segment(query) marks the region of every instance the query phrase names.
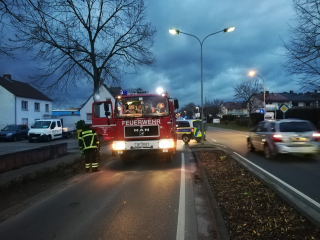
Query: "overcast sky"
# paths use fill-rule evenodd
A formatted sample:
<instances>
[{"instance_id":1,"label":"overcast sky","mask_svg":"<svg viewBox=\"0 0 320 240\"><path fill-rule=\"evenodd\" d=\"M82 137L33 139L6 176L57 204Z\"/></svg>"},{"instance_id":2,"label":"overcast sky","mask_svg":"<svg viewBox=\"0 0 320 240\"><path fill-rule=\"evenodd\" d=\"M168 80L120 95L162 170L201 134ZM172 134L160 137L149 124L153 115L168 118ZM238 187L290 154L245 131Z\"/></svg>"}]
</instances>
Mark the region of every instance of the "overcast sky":
<instances>
[{"instance_id":1,"label":"overcast sky","mask_svg":"<svg viewBox=\"0 0 320 240\"><path fill-rule=\"evenodd\" d=\"M174 0L145 0L149 7L148 10L149 20L157 30L154 47L153 48L157 61L154 66L142 67L137 75L128 75L123 77L121 86L123 89L140 87L152 93L160 86L166 90L171 96L177 98L182 106L190 102L200 105L201 99L201 82L200 43L194 38L183 34L175 35L170 35L168 31L171 27L196 36L201 40L212 33L222 30L227 27L235 26L235 31L230 33L219 33L206 39L203 45L203 66L204 96L207 100L220 99L225 101L234 100L234 86L250 79L247 75L249 70L255 70L264 78L267 90L271 92L299 91L299 87L293 83L294 78L287 75L282 65L284 64L282 39L287 42L289 38L288 24L292 24L295 16L293 11L292 0ZM26 55L18 55L19 60L14 61L6 58L0 58L0 76L9 72L14 80L29 82L28 76L36 72L36 66ZM92 93L93 86L79 89L73 93L74 100L70 100L68 106L77 107Z\"/></svg>"}]
</instances>

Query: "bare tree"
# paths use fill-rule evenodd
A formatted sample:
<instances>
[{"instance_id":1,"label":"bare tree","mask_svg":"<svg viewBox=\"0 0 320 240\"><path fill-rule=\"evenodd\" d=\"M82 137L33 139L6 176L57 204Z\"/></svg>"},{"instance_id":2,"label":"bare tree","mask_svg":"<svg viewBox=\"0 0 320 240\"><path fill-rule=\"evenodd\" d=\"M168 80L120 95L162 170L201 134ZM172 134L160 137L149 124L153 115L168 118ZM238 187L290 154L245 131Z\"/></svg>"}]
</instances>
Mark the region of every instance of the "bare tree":
<instances>
[{"instance_id":1,"label":"bare tree","mask_svg":"<svg viewBox=\"0 0 320 240\"><path fill-rule=\"evenodd\" d=\"M220 106L223 102L223 100L218 99L214 99L214 100L210 102L211 101L206 101L204 105L204 109L207 114L205 115L207 115L207 119L209 119L209 114L211 114L213 118L215 117L219 114Z\"/></svg>"},{"instance_id":2,"label":"bare tree","mask_svg":"<svg viewBox=\"0 0 320 240\"><path fill-rule=\"evenodd\" d=\"M194 103L192 102L190 103L189 103L180 109L180 111L182 114L182 116L186 116L185 115L190 119L193 118L195 109L196 107ZM186 111L186 114L183 112Z\"/></svg>"},{"instance_id":3,"label":"bare tree","mask_svg":"<svg viewBox=\"0 0 320 240\"><path fill-rule=\"evenodd\" d=\"M252 79L254 80L249 80L245 82L241 83L234 87L235 93L234 97L247 103L250 124L252 123L251 118L251 114L261 107L261 101L260 97L257 93L261 91L262 88L263 90L263 85L259 79Z\"/></svg>"},{"instance_id":4,"label":"bare tree","mask_svg":"<svg viewBox=\"0 0 320 240\"><path fill-rule=\"evenodd\" d=\"M319 63L320 51L320 44L319 40L320 32L320 0L293 0L293 4L296 13L295 24L290 26L291 40L287 43L283 42L286 52L285 54L287 59L285 66L287 71L292 75L297 75L299 79L298 83L303 89L316 90L320 90L320 67Z\"/></svg>"},{"instance_id":5,"label":"bare tree","mask_svg":"<svg viewBox=\"0 0 320 240\"><path fill-rule=\"evenodd\" d=\"M22 22L13 19L13 23L18 33L15 42L20 44L26 51L37 52L34 59L41 62L41 66L44 72L35 76L35 83L46 88L64 90L71 84L76 84L81 79L86 79L94 85L94 98L98 101L99 87L104 81L114 85L119 85L120 77L129 70L136 71L139 66L152 64L155 60L151 50L156 30L146 20L146 7L143 0L85 0L81 1L71 0L27 0L22 2L19 8L19 16L24 17ZM48 81L53 75L55 80L48 85Z\"/></svg>"},{"instance_id":6,"label":"bare tree","mask_svg":"<svg viewBox=\"0 0 320 240\"><path fill-rule=\"evenodd\" d=\"M9 31L10 25L10 19L14 17L17 21L21 21L20 20L16 14L16 9L17 9L19 5L17 3L18 0L0 0L0 56L4 55L8 57L13 57L13 56L12 52L15 48L9 45L9 41L6 36L5 31Z\"/></svg>"}]
</instances>

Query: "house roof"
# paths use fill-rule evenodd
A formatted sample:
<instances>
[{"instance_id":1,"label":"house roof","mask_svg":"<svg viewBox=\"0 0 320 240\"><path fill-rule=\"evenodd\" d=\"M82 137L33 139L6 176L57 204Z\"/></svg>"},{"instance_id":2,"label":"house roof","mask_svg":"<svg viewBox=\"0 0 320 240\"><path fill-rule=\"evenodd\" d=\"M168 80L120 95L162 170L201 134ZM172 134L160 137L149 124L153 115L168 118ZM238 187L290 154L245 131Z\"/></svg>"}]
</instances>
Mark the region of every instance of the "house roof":
<instances>
[{"instance_id":1,"label":"house roof","mask_svg":"<svg viewBox=\"0 0 320 240\"><path fill-rule=\"evenodd\" d=\"M231 109L241 109L246 108L246 107L245 103L241 102L225 102L221 104L226 108Z\"/></svg>"},{"instance_id":2,"label":"house roof","mask_svg":"<svg viewBox=\"0 0 320 240\"><path fill-rule=\"evenodd\" d=\"M290 100L281 94L279 93L266 93L265 96L265 101L268 102L286 102L290 101ZM255 94L255 96L259 98L259 99L263 101L264 99L264 94L263 92L261 93Z\"/></svg>"},{"instance_id":3,"label":"house roof","mask_svg":"<svg viewBox=\"0 0 320 240\"><path fill-rule=\"evenodd\" d=\"M121 87L112 87L108 88L107 85L103 84L102 86L104 86L109 93L115 98L116 98L116 96L120 95ZM79 110L81 110L91 98L93 96L93 92L90 96L84 103L80 105ZM119 90L119 93L116 91Z\"/></svg>"},{"instance_id":4,"label":"house roof","mask_svg":"<svg viewBox=\"0 0 320 240\"><path fill-rule=\"evenodd\" d=\"M16 96L35 99L41 100L52 101L54 101L27 83L22 82L18 81L12 80L9 78L4 77L0 77L0 85L10 92Z\"/></svg>"},{"instance_id":5,"label":"house roof","mask_svg":"<svg viewBox=\"0 0 320 240\"><path fill-rule=\"evenodd\" d=\"M283 93L281 94L290 100L288 101L313 101L320 100L320 94L318 93Z\"/></svg>"}]
</instances>

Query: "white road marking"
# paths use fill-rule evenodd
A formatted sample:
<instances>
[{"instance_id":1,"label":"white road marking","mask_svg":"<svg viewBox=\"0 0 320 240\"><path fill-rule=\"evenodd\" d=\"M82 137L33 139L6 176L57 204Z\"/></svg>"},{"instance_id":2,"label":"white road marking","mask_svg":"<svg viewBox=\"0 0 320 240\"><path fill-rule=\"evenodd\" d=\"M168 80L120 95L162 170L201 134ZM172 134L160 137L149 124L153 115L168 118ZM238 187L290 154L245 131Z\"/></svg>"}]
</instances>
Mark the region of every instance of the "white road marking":
<instances>
[{"instance_id":1,"label":"white road marking","mask_svg":"<svg viewBox=\"0 0 320 240\"><path fill-rule=\"evenodd\" d=\"M184 240L185 236L185 164L184 153L182 153L181 156L182 156L181 165L181 176L180 191L179 206L178 219L177 230L176 239L179 240Z\"/></svg>"},{"instance_id":2,"label":"white road marking","mask_svg":"<svg viewBox=\"0 0 320 240\"><path fill-rule=\"evenodd\" d=\"M220 144L215 144L221 146L225 148L228 148L224 145Z\"/></svg>"},{"instance_id":3,"label":"white road marking","mask_svg":"<svg viewBox=\"0 0 320 240\"><path fill-rule=\"evenodd\" d=\"M313 204L319 208L320 208L320 204L304 194L290 185L286 183L270 173L253 163L239 154L235 152L233 153L237 155L240 157L244 160L248 162L250 164L254 166L263 172L276 180L302 197Z\"/></svg>"},{"instance_id":4,"label":"white road marking","mask_svg":"<svg viewBox=\"0 0 320 240\"><path fill-rule=\"evenodd\" d=\"M217 141L213 139L212 139L211 140L215 142Z\"/></svg>"}]
</instances>

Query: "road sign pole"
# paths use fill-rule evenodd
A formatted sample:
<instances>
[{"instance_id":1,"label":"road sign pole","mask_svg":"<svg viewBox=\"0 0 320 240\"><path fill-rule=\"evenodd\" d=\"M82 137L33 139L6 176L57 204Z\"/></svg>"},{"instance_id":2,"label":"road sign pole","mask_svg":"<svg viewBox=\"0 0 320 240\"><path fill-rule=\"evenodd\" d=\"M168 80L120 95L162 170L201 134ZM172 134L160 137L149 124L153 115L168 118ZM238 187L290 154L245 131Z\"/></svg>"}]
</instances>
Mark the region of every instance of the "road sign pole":
<instances>
[{"instance_id":1,"label":"road sign pole","mask_svg":"<svg viewBox=\"0 0 320 240\"><path fill-rule=\"evenodd\" d=\"M285 112L283 112L283 119L285 119Z\"/></svg>"}]
</instances>

